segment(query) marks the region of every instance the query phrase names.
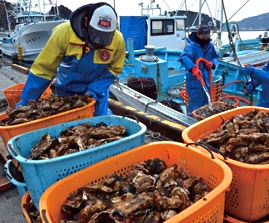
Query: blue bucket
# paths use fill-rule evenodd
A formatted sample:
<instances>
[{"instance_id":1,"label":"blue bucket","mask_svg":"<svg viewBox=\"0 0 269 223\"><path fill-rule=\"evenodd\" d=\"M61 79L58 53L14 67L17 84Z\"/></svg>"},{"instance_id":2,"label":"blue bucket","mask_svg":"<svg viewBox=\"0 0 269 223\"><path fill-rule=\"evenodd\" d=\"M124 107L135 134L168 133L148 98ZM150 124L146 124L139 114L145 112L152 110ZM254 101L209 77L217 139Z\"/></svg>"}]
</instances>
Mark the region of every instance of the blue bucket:
<instances>
[{"instance_id":1,"label":"blue bucket","mask_svg":"<svg viewBox=\"0 0 269 223\"><path fill-rule=\"evenodd\" d=\"M16 178L15 175L17 174L18 170L15 166L12 160L8 160L5 164L4 169L6 176L13 185L15 185L21 197L23 197L23 196L27 191L26 183L25 182L21 182L15 179Z\"/></svg>"},{"instance_id":2,"label":"blue bucket","mask_svg":"<svg viewBox=\"0 0 269 223\"><path fill-rule=\"evenodd\" d=\"M46 189L56 182L78 171L110 157L130 150L142 145L144 143L145 139L146 126L136 120L133 120L129 118L113 115L107 116L100 116L73 121L59 124L18 135L12 138L8 142L8 149L11 156L18 161L22 170L25 182L34 204L38 210L39 207L39 202L40 198ZM31 150L40 140L44 134L49 134L53 138L58 137L62 131L70 127L80 125L89 122L95 125L101 122L105 123L107 126L114 125L122 125L126 128L127 136L121 139L89 149L82 151L54 158L43 160L33 160L27 159Z\"/></svg>"}]
</instances>

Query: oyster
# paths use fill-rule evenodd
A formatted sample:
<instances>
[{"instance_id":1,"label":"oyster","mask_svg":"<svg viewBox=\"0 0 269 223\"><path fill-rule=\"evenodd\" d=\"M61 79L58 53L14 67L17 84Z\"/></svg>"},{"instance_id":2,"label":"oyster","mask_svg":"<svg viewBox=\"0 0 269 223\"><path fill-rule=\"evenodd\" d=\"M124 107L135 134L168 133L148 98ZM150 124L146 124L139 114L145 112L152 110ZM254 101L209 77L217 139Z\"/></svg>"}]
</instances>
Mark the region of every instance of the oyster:
<instances>
[{"instance_id":1,"label":"oyster","mask_svg":"<svg viewBox=\"0 0 269 223\"><path fill-rule=\"evenodd\" d=\"M76 126L70 127L62 131L57 138L53 138L48 134L43 135L38 143L30 150L30 155L26 158L36 160L53 158L77 152L85 150L108 143L114 141L118 140L125 137L126 131L125 127L121 125L115 126L106 126L103 122L98 123L94 126L89 122Z\"/></svg>"},{"instance_id":2,"label":"oyster","mask_svg":"<svg viewBox=\"0 0 269 223\"><path fill-rule=\"evenodd\" d=\"M92 99L86 95L80 95L66 96L62 97L56 94L52 94L50 98L47 99L41 98L37 101L31 100L24 106L17 106L14 110L9 108L5 111L8 117L0 121L0 126L16 125L43 118L60 113L81 107L86 105L91 102Z\"/></svg>"},{"instance_id":3,"label":"oyster","mask_svg":"<svg viewBox=\"0 0 269 223\"><path fill-rule=\"evenodd\" d=\"M229 120L224 120L222 126L214 132L208 137L203 140L203 141L212 146L219 149L225 156L238 161L250 164L265 164L269 163L269 159L268 155L269 151L269 112L261 111L256 109L246 112L248 113L235 115Z\"/></svg>"},{"instance_id":4,"label":"oyster","mask_svg":"<svg viewBox=\"0 0 269 223\"><path fill-rule=\"evenodd\" d=\"M188 175L175 165L168 167L166 163L161 159L157 158L152 158L145 161L138 163L132 165L129 172L124 176L113 174L102 181L104 183L90 183L78 189L68 197L66 203L62 205L62 210L65 214L66 218L60 222L89 222L93 223L110 222L116 223L121 222L127 222L131 223L142 222L146 223L155 222L162 222L171 218L190 206L195 202L203 197L210 191L201 178Z\"/></svg>"}]
</instances>

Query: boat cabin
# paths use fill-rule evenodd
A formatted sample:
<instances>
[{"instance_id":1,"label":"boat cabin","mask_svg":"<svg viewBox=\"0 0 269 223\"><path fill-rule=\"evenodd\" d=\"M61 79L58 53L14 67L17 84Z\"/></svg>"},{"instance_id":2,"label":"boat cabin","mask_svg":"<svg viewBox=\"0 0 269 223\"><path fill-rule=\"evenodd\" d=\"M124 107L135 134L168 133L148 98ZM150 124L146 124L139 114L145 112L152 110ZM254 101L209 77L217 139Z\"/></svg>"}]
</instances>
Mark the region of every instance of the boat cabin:
<instances>
[{"instance_id":1,"label":"boat cabin","mask_svg":"<svg viewBox=\"0 0 269 223\"><path fill-rule=\"evenodd\" d=\"M152 45L156 47L164 47L168 50L183 50L186 45L186 16L120 16L120 28L126 43L129 38L134 39L134 50L144 49L145 45ZM135 27L131 30L130 27Z\"/></svg>"},{"instance_id":2,"label":"boat cabin","mask_svg":"<svg viewBox=\"0 0 269 223\"><path fill-rule=\"evenodd\" d=\"M155 17L149 17L148 19L147 42L148 45L153 45L159 47L164 46L168 50L183 50L186 45L186 16L182 16L164 17L159 16Z\"/></svg>"}]
</instances>

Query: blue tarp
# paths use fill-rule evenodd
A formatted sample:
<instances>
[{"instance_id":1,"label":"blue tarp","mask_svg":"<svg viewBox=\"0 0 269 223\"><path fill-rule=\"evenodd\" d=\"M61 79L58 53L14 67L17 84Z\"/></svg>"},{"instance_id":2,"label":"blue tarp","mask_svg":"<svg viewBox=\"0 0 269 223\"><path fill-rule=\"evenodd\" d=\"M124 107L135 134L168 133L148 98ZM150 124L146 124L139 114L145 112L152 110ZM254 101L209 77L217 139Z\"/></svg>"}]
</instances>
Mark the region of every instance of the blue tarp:
<instances>
[{"instance_id":1,"label":"blue tarp","mask_svg":"<svg viewBox=\"0 0 269 223\"><path fill-rule=\"evenodd\" d=\"M147 23L146 21L147 17L143 16L120 16L120 30L123 35L124 39L126 43L128 38L133 38L134 50L144 49L145 45L147 45L146 37ZM126 46L126 48L127 48L127 44ZM128 49L125 50L129 51L128 50Z\"/></svg>"}]
</instances>

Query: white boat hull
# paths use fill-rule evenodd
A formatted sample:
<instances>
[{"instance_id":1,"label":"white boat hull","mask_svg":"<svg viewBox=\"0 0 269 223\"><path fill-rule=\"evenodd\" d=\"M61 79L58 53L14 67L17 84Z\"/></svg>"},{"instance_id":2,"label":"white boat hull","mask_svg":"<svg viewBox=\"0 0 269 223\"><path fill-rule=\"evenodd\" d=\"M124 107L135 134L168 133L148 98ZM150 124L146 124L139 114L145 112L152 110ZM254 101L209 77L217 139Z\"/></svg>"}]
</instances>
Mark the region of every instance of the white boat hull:
<instances>
[{"instance_id":1,"label":"white boat hull","mask_svg":"<svg viewBox=\"0 0 269 223\"><path fill-rule=\"evenodd\" d=\"M51 35L52 29L66 20L56 20L54 21L49 21L36 23L32 23L24 26L20 31L15 31L10 34L10 38L3 38L3 42L0 48L3 54L12 57L18 54L18 45L22 46L22 53L23 61L34 61L38 55L44 47L48 40Z\"/></svg>"},{"instance_id":2,"label":"white boat hull","mask_svg":"<svg viewBox=\"0 0 269 223\"><path fill-rule=\"evenodd\" d=\"M180 124L184 126L188 126L195 123L197 121L177 111L166 106L161 103L154 100L136 91L121 83L112 83L110 87L110 90L117 99L119 101L124 105L133 107L134 108L138 110L143 111L151 115L154 115L162 119Z\"/></svg>"},{"instance_id":3,"label":"white boat hull","mask_svg":"<svg viewBox=\"0 0 269 223\"><path fill-rule=\"evenodd\" d=\"M237 55L241 65L243 66L246 64L250 64L257 67L258 66L262 66L268 61L269 55L269 51L265 50L261 50L259 51L255 51L247 53L241 55ZM236 65L238 65L238 62L233 58L235 57L224 57L220 59L220 60L224 62L229 63Z\"/></svg>"}]
</instances>

